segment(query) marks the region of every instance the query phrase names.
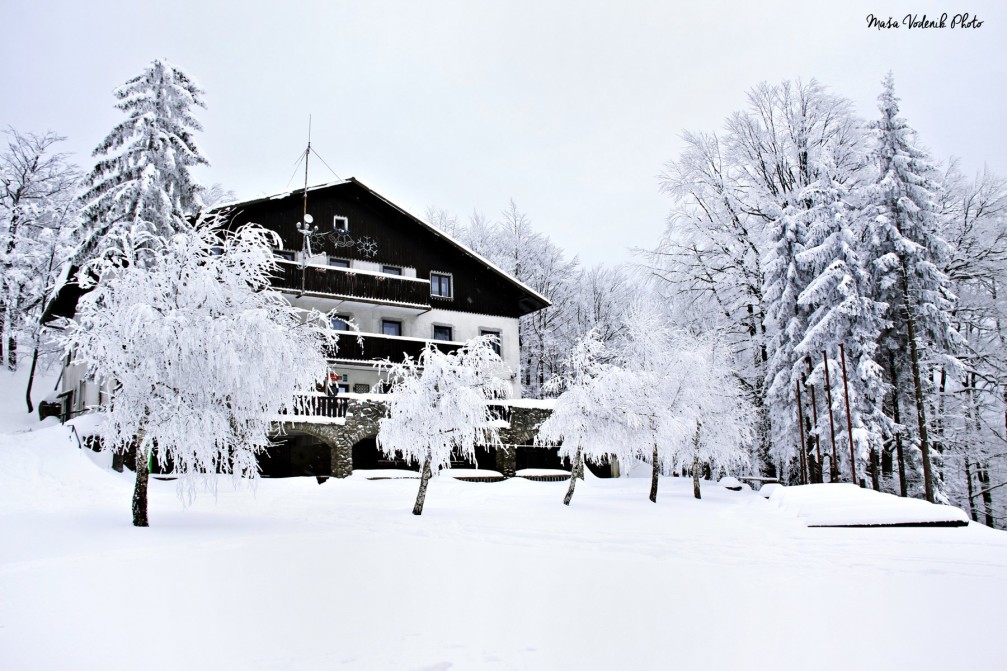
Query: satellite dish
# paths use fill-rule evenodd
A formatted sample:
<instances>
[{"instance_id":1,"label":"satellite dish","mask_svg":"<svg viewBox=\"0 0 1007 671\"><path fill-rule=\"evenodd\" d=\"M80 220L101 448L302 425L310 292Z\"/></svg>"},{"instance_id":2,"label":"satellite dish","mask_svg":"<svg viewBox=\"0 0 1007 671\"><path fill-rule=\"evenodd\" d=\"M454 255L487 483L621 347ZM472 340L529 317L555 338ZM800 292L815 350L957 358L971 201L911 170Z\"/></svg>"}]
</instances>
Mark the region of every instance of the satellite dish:
<instances>
[{"instance_id":1,"label":"satellite dish","mask_svg":"<svg viewBox=\"0 0 1007 671\"><path fill-rule=\"evenodd\" d=\"M309 224L313 223L313 219L312 215L305 213L304 216L304 223Z\"/></svg>"}]
</instances>

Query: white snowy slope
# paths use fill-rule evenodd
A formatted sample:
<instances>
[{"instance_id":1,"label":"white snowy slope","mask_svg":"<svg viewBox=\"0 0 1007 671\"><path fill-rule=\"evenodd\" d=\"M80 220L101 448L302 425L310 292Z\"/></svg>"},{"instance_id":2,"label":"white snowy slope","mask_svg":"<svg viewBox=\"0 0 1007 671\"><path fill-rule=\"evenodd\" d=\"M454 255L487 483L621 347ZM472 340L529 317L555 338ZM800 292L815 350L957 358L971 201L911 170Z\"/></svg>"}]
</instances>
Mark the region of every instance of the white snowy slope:
<instances>
[{"instance_id":1,"label":"white snowy slope","mask_svg":"<svg viewBox=\"0 0 1007 671\"><path fill-rule=\"evenodd\" d=\"M560 504L567 483L517 479L485 484L434 478L422 517L410 515L418 481L353 478L318 485L313 478L260 481L255 489L234 489L222 480L217 498L204 494L184 508L172 482L151 481L149 529L130 527L131 479L75 447L65 426L11 433L0 434L0 669L545 669L792 669L999 668L1005 662L1000 630L1007 614L1007 534L982 527L846 529L808 528L803 521L752 491L733 492L704 480L702 501L693 499L691 479L665 478L657 505L649 502L647 479L585 479L569 508Z\"/></svg>"}]
</instances>

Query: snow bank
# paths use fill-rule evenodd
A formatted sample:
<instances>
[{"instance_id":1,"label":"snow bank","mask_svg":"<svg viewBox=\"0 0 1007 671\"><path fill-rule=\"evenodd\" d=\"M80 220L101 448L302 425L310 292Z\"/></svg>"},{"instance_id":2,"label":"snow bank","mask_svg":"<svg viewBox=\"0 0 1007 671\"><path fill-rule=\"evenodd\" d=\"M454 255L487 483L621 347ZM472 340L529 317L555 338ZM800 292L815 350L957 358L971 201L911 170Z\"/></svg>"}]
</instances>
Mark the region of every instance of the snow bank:
<instances>
[{"instance_id":1,"label":"snow bank","mask_svg":"<svg viewBox=\"0 0 1007 671\"><path fill-rule=\"evenodd\" d=\"M923 500L904 498L844 483L830 483L776 488L771 493L769 501L785 511L796 516L810 527L833 526L921 526L930 525L959 526L968 524L968 516L957 507L931 504Z\"/></svg>"}]
</instances>

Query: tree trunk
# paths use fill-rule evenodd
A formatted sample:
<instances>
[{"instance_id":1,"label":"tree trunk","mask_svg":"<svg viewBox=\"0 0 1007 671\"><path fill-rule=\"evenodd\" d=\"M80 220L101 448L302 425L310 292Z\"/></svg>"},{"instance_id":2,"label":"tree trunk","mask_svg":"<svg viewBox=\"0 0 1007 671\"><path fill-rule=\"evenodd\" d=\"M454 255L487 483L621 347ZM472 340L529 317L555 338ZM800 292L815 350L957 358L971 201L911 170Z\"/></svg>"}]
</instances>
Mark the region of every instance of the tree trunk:
<instances>
[{"instance_id":1,"label":"tree trunk","mask_svg":"<svg viewBox=\"0 0 1007 671\"><path fill-rule=\"evenodd\" d=\"M964 467L967 489L968 501L972 520L978 523L978 514L976 509L974 491L970 466L970 463L967 452L964 456Z\"/></svg>"},{"instance_id":2,"label":"tree trunk","mask_svg":"<svg viewBox=\"0 0 1007 671\"><path fill-rule=\"evenodd\" d=\"M147 494L148 486L148 457L141 441L135 448L136 478L132 504L133 520L133 525L137 527L148 527L148 498Z\"/></svg>"},{"instance_id":3,"label":"tree trunk","mask_svg":"<svg viewBox=\"0 0 1007 671\"><path fill-rule=\"evenodd\" d=\"M876 448L871 448L870 453L870 462L871 472L872 488L876 491L881 491L880 482L880 459L878 451Z\"/></svg>"},{"instance_id":4,"label":"tree trunk","mask_svg":"<svg viewBox=\"0 0 1007 671\"><path fill-rule=\"evenodd\" d=\"M693 466L693 475L694 497L697 499L701 499L700 481L700 464L698 455L694 455Z\"/></svg>"},{"instance_id":5,"label":"tree trunk","mask_svg":"<svg viewBox=\"0 0 1007 671\"><path fill-rule=\"evenodd\" d=\"M33 412L34 408L31 395L39 354L38 346L36 346L34 350L27 383L26 396L27 410L29 414Z\"/></svg>"},{"instance_id":6,"label":"tree trunk","mask_svg":"<svg viewBox=\"0 0 1007 671\"><path fill-rule=\"evenodd\" d=\"M982 492L981 496L983 503L985 522L986 526L994 529L994 523L992 493L990 490L990 479L987 464L977 463L977 472L979 481L982 488Z\"/></svg>"},{"instance_id":7,"label":"tree trunk","mask_svg":"<svg viewBox=\"0 0 1007 671\"><path fill-rule=\"evenodd\" d=\"M578 467L582 473L583 465L583 458L582 451L579 447L575 454L573 467L569 481L569 486L563 501L564 505L569 506L573 496L577 480Z\"/></svg>"},{"instance_id":8,"label":"tree trunk","mask_svg":"<svg viewBox=\"0 0 1007 671\"><path fill-rule=\"evenodd\" d=\"M908 485L906 477L906 472L901 429L896 427L895 439L896 445L896 452L900 483L900 497L908 497ZM895 366L894 355L890 353L890 366L892 378L892 394L893 416L894 424L901 425L900 410L900 406L897 393L898 387L898 383L897 370Z\"/></svg>"},{"instance_id":9,"label":"tree trunk","mask_svg":"<svg viewBox=\"0 0 1007 671\"><path fill-rule=\"evenodd\" d=\"M6 347L2 347L2 352L3 362L10 371L16 371L17 367L16 342L13 336L10 337L0 338L0 342L5 343Z\"/></svg>"},{"instance_id":10,"label":"tree trunk","mask_svg":"<svg viewBox=\"0 0 1007 671\"><path fill-rule=\"evenodd\" d=\"M934 413L935 429L936 438L933 442L933 452L938 465L938 481L944 481L944 454L946 437L945 436L944 418L946 405L945 400L946 380L947 378L946 369L942 367L939 378L938 393L936 405L936 409Z\"/></svg>"},{"instance_id":11,"label":"tree trunk","mask_svg":"<svg viewBox=\"0 0 1007 671\"><path fill-rule=\"evenodd\" d=\"M653 445L652 464L652 479L649 499L656 504L658 489L658 481L660 468L658 447L656 443Z\"/></svg>"},{"instance_id":12,"label":"tree trunk","mask_svg":"<svg viewBox=\"0 0 1007 671\"><path fill-rule=\"evenodd\" d=\"M902 266L902 291L908 334L911 366L915 395L920 446L924 479L924 487L926 500L935 503L934 486L925 406L916 337L915 317L911 305L908 288L907 273L904 260Z\"/></svg>"},{"instance_id":13,"label":"tree trunk","mask_svg":"<svg viewBox=\"0 0 1007 671\"><path fill-rule=\"evenodd\" d=\"M421 515L423 508L427 489L432 473L431 468L430 459L428 456L424 461L421 474L420 485L416 501L412 512L415 515Z\"/></svg>"}]
</instances>

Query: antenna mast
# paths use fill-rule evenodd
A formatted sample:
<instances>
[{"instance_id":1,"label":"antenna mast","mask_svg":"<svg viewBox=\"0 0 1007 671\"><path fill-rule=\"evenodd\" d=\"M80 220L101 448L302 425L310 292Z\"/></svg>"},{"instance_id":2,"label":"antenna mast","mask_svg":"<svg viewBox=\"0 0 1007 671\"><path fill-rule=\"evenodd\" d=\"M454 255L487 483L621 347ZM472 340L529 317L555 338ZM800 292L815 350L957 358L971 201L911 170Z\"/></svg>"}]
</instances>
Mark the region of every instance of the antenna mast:
<instances>
[{"instance_id":1,"label":"antenna mast","mask_svg":"<svg viewBox=\"0 0 1007 671\"><path fill-rule=\"evenodd\" d=\"M308 176L308 163L311 150L311 116L309 113L308 141L304 156L305 156L305 173L303 197L303 210L302 214L307 214L307 198Z\"/></svg>"}]
</instances>

